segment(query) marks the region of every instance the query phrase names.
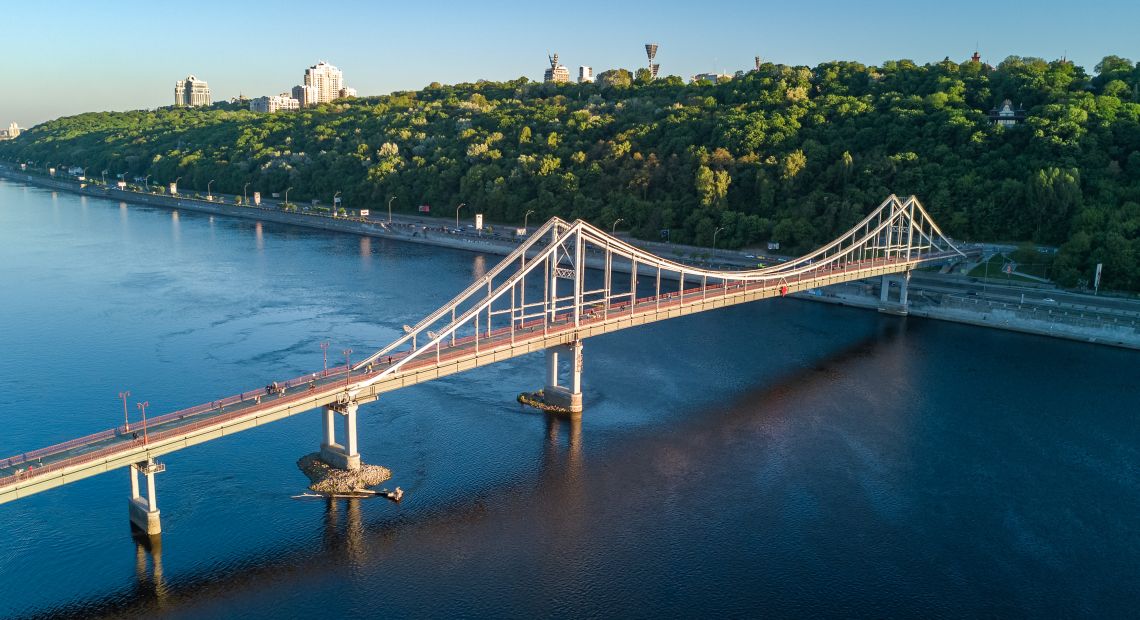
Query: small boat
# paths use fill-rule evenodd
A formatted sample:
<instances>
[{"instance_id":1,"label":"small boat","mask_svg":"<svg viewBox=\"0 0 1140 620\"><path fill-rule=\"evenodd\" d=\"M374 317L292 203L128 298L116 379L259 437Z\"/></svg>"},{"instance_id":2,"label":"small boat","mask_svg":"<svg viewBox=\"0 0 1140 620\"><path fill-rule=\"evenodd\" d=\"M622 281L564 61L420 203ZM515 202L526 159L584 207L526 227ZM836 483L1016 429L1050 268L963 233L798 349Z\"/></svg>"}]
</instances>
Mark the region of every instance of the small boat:
<instances>
[{"instance_id":1,"label":"small boat","mask_svg":"<svg viewBox=\"0 0 1140 620\"><path fill-rule=\"evenodd\" d=\"M364 490L344 493L333 493L329 494L321 493L306 493L292 496L293 499L311 499L315 498L334 499L342 498L357 499L377 497L381 495L375 491Z\"/></svg>"},{"instance_id":2,"label":"small boat","mask_svg":"<svg viewBox=\"0 0 1140 620\"><path fill-rule=\"evenodd\" d=\"M403 494L401 487L396 487L395 491L383 490L379 491L364 489L349 492L339 493L312 493L308 492L298 495L290 496L294 499L335 498L351 498L355 499L375 497L383 497L397 503L401 501Z\"/></svg>"}]
</instances>

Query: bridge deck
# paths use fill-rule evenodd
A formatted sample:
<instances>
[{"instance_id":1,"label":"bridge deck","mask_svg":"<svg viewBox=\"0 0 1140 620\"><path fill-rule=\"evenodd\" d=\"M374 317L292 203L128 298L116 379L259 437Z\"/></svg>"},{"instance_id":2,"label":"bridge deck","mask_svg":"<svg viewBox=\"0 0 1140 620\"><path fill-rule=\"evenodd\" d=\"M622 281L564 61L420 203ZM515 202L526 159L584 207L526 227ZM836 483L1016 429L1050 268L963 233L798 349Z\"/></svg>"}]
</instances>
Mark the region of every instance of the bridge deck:
<instances>
[{"instance_id":1,"label":"bridge deck","mask_svg":"<svg viewBox=\"0 0 1140 620\"><path fill-rule=\"evenodd\" d=\"M741 283L717 284L605 305L596 304L581 315L575 327L572 312L563 312L548 322L541 319L457 339L447 346L434 347L387 376L360 389L360 385L403 360L408 351L379 359L368 372L353 373L346 366L299 377L283 383L285 393L269 394L263 388L149 419L144 430L142 423L122 426L0 461L0 504L65 484L342 400L356 388L355 401L364 403L377 399L379 394L557 345L642 324L848 281L900 272L943 257L929 255L917 260L874 259L848 264L843 269L827 266L775 284Z\"/></svg>"}]
</instances>

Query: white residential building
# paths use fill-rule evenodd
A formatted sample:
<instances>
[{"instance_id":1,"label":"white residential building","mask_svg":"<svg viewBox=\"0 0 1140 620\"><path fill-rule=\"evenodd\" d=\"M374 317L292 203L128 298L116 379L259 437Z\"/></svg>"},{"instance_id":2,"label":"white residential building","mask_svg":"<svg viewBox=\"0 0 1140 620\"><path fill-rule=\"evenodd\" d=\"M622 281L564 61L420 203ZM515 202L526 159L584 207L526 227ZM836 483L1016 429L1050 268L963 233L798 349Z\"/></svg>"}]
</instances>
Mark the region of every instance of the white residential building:
<instances>
[{"instance_id":1,"label":"white residential building","mask_svg":"<svg viewBox=\"0 0 1140 620\"><path fill-rule=\"evenodd\" d=\"M264 96L251 100L249 106L250 111L264 113L272 113L281 110L300 110L301 104L298 99L291 97L289 93L280 93L282 94L271 96Z\"/></svg>"},{"instance_id":2,"label":"white residential building","mask_svg":"<svg viewBox=\"0 0 1140 620\"><path fill-rule=\"evenodd\" d=\"M310 67L305 71L304 84L293 87L293 98L298 99L302 106L309 106L332 101L343 96L355 96L355 89L348 88L343 83L343 72L336 67L324 61L320 61L315 65Z\"/></svg>"},{"instance_id":3,"label":"white residential building","mask_svg":"<svg viewBox=\"0 0 1140 620\"><path fill-rule=\"evenodd\" d=\"M593 83L595 79L592 69L592 67L586 66L580 66L579 68L578 83Z\"/></svg>"},{"instance_id":4,"label":"white residential building","mask_svg":"<svg viewBox=\"0 0 1140 620\"><path fill-rule=\"evenodd\" d=\"M210 90L206 81L198 79L194 75L190 75L184 80L177 81L175 89L175 106L207 106L212 103Z\"/></svg>"}]
</instances>

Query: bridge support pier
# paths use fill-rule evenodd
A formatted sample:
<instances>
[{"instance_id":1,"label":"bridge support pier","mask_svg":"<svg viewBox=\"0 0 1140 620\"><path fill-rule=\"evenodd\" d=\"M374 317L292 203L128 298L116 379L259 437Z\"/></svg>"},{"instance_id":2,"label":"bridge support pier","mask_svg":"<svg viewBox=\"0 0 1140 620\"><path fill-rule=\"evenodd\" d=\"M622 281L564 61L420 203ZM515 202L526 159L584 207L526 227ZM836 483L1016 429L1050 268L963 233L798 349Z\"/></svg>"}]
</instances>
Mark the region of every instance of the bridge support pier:
<instances>
[{"instance_id":1,"label":"bridge support pier","mask_svg":"<svg viewBox=\"0 0 1140 620\"><path fill-rule=\"evenodd\" d=\"M906 315L908 306L908 288L911 272L907 271L900 274L881 276L880 312L901 315ZM891 299L891 287L892 283L897 285L898 289L897 301Z\"/></svg>"},{"instance_id":2,"label":"bridge support pier","mask_svg":"<svg viewBox=\"0 0 1140 620\"><path fill-rule=\"evenodd\" d=\"M357 415L358 405L355 401L347 404L334 404L326 406L323 411L324 421L324 440L321 445L320 454L320 459L329 465L343 470L358 470L361 466L361 458L358 452L357 433ZM336 415L344 416L346 420L345 445L336 442Z\"/></svg>"},{"instance_id":3,"label":"bridge support pier","mask_svg":"<svg viewBox=\"0 0 1140 620\"><path fill-rule=\"evenodd\" d=\"M546 384L543 391L544 401L548 404L557 406L568 410L572 413L581 413L583 409L581 386L581 378L583 365L582 350L582 343L579 339L570 343L546 349ZM559 352L567 353L570 361L570 383L567 387L559 385Z\"/></svg>"},{"instance_id":4,"label":"bridge support pier","mask_svg":"<svg viewBox=\"0 0 1140 620\"><path fill-rule=\"evenodd\" d=\"M165 471L165 464L156 463L152 458L145 461L131 464L130 468L131 488L131 497L129 501L129 512L130 524L150 536L161 534L160 512L157 507L157 498L154 478L155 474ZM139 472L146 476L147 494L144 498L140 493L140 487L138 478Z\"/></svg>"}]
</instances>

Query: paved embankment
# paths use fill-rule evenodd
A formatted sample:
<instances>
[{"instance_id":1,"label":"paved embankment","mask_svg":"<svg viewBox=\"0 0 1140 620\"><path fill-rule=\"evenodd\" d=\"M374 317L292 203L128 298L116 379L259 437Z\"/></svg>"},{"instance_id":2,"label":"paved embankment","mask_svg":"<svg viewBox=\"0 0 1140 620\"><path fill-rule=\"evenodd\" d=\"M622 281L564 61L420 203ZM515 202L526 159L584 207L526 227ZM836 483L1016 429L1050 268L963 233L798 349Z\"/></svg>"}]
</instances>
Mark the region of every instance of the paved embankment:
<instances>
[{"instance_id":1,"label":"paved embankment","mask_svg":"<svg viewBox=\"0 0 1140 620\"><path fill-rule=\"evenodd\" d=\"M949 294L916 292L912 289L907 315L1085 342L1140 350L1140 318L1116 316L1033 304L1008 303L976 297ZM795 298L876 310L881 307L878 287L872 284L854 283L834 286L821 290L817 294L796 293Z\"/></svg>"}]
</instances>

